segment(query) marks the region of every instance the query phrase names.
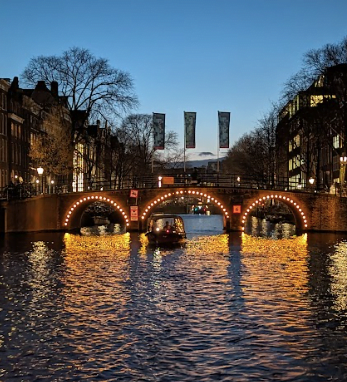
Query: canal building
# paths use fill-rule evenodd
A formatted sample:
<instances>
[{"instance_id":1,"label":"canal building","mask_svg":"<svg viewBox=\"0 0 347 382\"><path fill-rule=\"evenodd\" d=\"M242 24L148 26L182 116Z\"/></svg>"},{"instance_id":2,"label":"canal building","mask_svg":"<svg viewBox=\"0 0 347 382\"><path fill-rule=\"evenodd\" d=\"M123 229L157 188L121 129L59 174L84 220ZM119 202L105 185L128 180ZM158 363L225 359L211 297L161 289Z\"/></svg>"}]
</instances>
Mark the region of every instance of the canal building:
<instances>
[{"instance_id":1,"label":"canal building","mask_svg":"<svg viewBox=\"0 0 347 382\"><path fill-rule=\"evenodd\" d=\"M335 185L339 186L345 182L344 170L345 164L341 158L345 157L347 144L346 139L347 113L346 95L347 85L347 64L341 64L326 69L311 85L308 89L300 92L282 108L278 116L278 122L276 132L276 143L278 175L289 177L289 187L306 187L311 185L316 188L329 190Z\"/></svg>"}]
</instances>

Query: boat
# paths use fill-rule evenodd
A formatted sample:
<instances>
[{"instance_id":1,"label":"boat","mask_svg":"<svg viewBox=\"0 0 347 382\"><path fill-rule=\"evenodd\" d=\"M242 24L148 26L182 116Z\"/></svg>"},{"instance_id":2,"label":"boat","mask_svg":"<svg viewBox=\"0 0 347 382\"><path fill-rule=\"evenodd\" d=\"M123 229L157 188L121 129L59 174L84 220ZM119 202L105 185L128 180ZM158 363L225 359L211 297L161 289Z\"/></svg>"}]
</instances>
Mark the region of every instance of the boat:
<instances>
[{"instance_id":1,"label":"boat","mask_svg":"<svg viewBox=\"0 0 347 382\"><path fill-rule=\"evenodd\" d=\"M161 244L174 244L179 242L186 238L186 235L184 227L184 222L182 217L178 215L174 214L152 214L148 220L148 229L146 235L150 243Z\"/></svg>"}]
</instances>

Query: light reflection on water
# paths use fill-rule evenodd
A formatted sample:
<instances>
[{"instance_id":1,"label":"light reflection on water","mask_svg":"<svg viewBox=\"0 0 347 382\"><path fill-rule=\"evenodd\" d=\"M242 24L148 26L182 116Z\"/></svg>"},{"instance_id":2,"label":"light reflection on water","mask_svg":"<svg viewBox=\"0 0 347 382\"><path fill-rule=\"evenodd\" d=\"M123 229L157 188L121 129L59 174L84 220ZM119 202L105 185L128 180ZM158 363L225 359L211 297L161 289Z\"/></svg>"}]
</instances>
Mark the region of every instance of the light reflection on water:
<instances>
[{"instance_id":1,"label":"light reflection on water","mask_svg":"<svg viewBox=\"0 0 347 382\"><path fill-rule=\"evenodd\" d=\"M246 223L245 228L245 232L253 236L271 237L277 239L288 238L296 235L296 226L292 224L283 222L275 223L270 222L265 219L261 219L253 216L251 216Z\"/></svg>"},{"instance_id":2,"label":"light reflection on water","mask_svg":"<svg viewBox=\"0 0 347 382\"><path fill-rule=\"evenodd\" d=\"M215 235L208 234L207 219L200 220L203 229L195 233L191 231L184 245L171 248L150 248L143 234L129 233L112 236L90 236L50 234L17 235L3 238L0 259L0 380L46 381L95 380L125 381L323 381L342 381L347 379L347 365L346 254L347 238L335 235L311 234L277 240L272 237L256 237L245 234L224 234L213 221L210 229Z\"/></svg>"}]
</instances>

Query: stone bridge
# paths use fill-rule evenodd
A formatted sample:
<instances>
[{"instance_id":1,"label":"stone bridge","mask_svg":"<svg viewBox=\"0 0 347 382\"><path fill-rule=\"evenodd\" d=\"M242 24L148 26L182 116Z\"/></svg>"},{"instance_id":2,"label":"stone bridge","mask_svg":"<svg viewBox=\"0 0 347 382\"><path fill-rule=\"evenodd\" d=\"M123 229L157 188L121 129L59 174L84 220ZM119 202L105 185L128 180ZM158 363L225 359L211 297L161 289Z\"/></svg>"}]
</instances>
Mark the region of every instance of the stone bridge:
<instances>
[{"instance_id":1,"label":"stone bridge","mask_svg":"<svg viewBox=\"0 0 347 382\"><path fill-rule=\"evenodd\" d=\"M147 219L151 213L156 211L163 201L184 197L207 198L223 216L225 231L242 231L248 216L253 208L267 199L274 199L279 200L288 205L294 216L298 231L347 232L347 198L340 197L328 194L304 192L291 192L238 188L208 187L191 186L193 187L160 187L148 189L137 189L137 197L131 197L129 189L121 190L43 195L22 200L10 201L1 201L0 206L0 232L61 231L76 230L80 228L82 215L88 206L97 201L101 201L112 206L117 220L125 225L128 231L142 231L146 229Z\"/></svg>"}]
</instances>

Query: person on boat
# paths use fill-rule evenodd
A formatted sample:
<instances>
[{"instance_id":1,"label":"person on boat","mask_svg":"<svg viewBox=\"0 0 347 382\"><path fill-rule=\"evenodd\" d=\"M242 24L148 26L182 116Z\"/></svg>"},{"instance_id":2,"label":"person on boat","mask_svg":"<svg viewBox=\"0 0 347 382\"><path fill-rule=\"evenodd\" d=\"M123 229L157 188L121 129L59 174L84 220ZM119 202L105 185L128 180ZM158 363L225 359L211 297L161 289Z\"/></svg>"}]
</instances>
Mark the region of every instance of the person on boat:
<instances>
[{"instance_id":1,"label":"person on boat","mask_svg":"<svg viewBox=\"0 0 347 382\"><path fill-rule=\"evenodd\" d=\"M164 227L163 228L164 231L170 231L172 227L171 226L167 220L166 223Z\"/></svg>"}]
</instances>

